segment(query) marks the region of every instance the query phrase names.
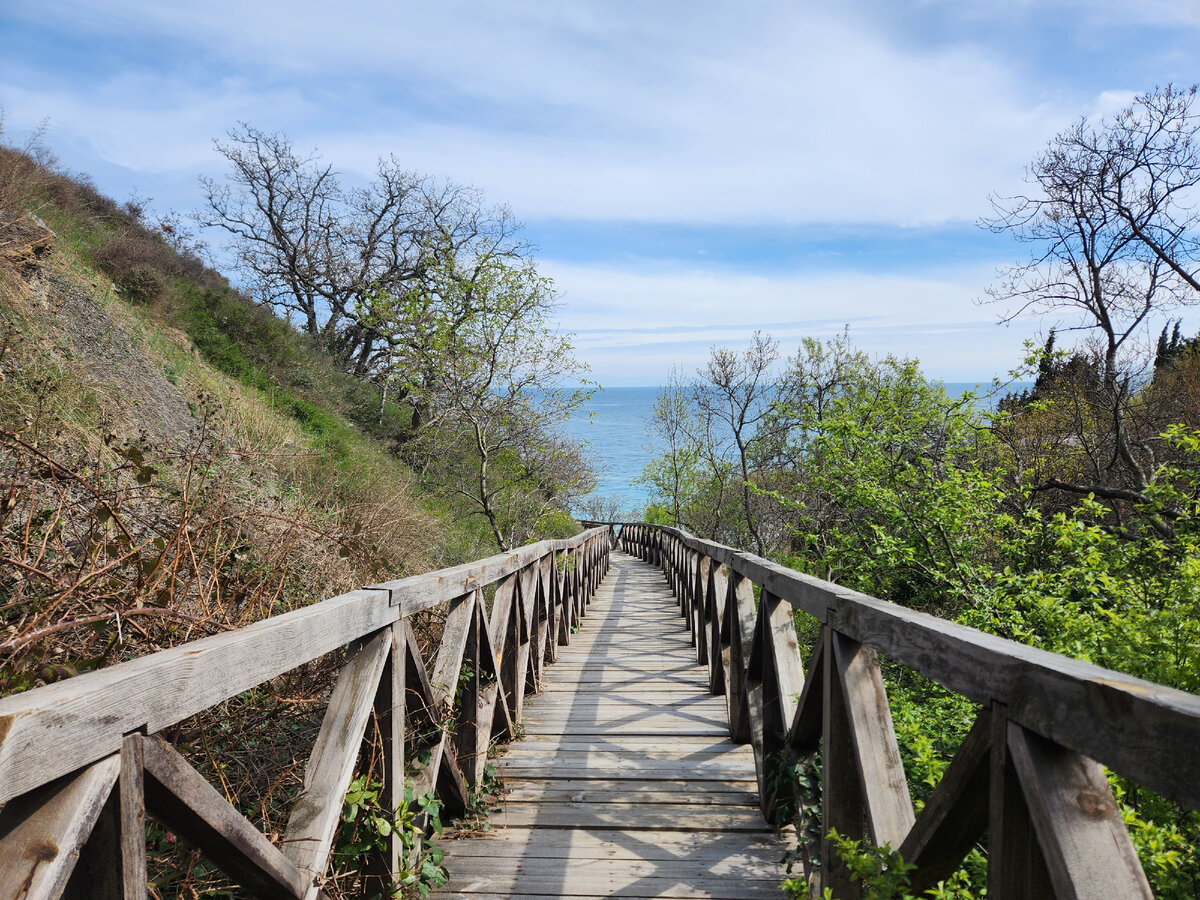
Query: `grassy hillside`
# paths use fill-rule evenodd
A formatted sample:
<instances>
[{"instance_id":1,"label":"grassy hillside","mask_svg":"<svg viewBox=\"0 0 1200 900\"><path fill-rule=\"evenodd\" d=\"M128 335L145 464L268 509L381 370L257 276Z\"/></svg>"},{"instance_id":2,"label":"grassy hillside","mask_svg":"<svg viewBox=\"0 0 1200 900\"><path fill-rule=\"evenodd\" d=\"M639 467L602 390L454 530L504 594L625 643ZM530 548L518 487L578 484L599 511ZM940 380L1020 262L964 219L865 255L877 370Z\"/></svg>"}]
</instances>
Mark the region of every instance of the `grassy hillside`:
<instances>
[{"instance_id":1,"label":"grassy hillside","mask_svg":"<svg viewBox=\"0 0 1200 900\"><path fill-rule=\"evenodd\" d=\"M0 695L18 692L276 614L358 586L492 553L486 532L425 492L395 454L394 439L408 424L408 410L381 400L376 388L345 375L304 336L236 291L189 250L176 224L149 225L135 206L120 206L31 153L0 146L0 571ZM330 658L293 672L173 730L169 737L268 833L279 830L297 786L338 658ZM161 829L150 828L156 896L220 896L227 888L218 873ZM417 624L422 641L436 641L441 625L436 614Z\"/></svg>"}]
</instances>

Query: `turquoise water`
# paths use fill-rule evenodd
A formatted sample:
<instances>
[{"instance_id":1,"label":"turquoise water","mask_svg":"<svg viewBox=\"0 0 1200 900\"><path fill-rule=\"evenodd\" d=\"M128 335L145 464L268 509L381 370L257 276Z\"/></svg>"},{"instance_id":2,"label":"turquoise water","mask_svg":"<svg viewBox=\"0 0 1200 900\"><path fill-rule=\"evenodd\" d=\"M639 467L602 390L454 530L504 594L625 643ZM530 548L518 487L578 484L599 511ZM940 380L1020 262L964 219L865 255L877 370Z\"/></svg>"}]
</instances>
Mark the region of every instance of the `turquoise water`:
<instances>
[{"instance_id":1,"label":"turquoise water","mask_svg":"<svg viewBox=\"0 0 1200 900\"><path fill-rule=\"evenodd\" d=\"M648 491L633 482L650 460L660 452L652 443L648 428L659 386L610 388L595 393L583 411L566 423L565 430L568 436L587 443L591 451L591 456L598 469L599 483L595 493L604 498L621 498L622 505L640 513L648 502Z\"/></svg>"},{"instance_id":2,"label":"turquoise water","mask_svg":"<svg viewBox=\"0 0 1200 900\"><path fill-rule=\"evenodd\" d=\"M647 489L635 481L649 461L662 451L653 445L648 430L654 403L660 389L656 386L639 387L615 387L596 392L583 410L567 422L564 429L570 437L586 442L599 472L597 495L607 498L620 498L623 506L640 515L649 498ZM984 393L984 388L974 383L945 383L946 392L953 396L969 390ZM1010 389L1018 390L1029 385L1017 384Z\"/></svg>"}]
</instances>

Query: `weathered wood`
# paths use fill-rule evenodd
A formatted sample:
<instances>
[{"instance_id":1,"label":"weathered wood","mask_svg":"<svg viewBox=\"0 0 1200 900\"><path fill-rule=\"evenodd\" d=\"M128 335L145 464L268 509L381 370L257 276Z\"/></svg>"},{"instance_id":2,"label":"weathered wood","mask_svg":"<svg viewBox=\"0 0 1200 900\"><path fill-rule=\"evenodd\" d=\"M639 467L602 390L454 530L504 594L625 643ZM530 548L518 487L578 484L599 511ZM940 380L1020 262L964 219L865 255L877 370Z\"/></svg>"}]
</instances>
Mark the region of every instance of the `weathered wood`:
<instances>
[{"instance_id":1,"label":"weathered wood","mask_svg":"<svg viewBox=\"0 0 1200 900\"><path fill-rule=\"evenodd\" d=\"M0 700L0 803L120 750L124 736L139 730L153 734L276 676L391 624L401 615L432 607L508 575L552 552L558 552L605 539L605 529L599 528L567 540L546 541L475 563L358 590L226 633Z\"/></svg>"},{"instance_id":2,"label":"weathered wood","mask_svg":"<svg viewBox=\"0 0 1200 900\"><path fill-rule=\"evenodd\" d=\"M787 738L786 745L801 756L815 752L822 737L822 728L824 669L824 654L827 641L822 633L810 655L808 670Z\"/></svg>"},{"instance_id":3,"label":"weathered wood","mask_svg":"<svg viewBox=\"0 0 1200 900\"><path fill-rule=\"evenodd\" d=\"M54 900L64 891L83 846L95 825L117 780L121 765L119 755L114 755L89 766L79 773L62 777L8 803L0 812L0 897L34 900Z\"/></svg>"},{"instance_id":4,"label":"weathered wood","mask_svg":"<svg viewBox=\"0 0 1200 900\"><path fill-rule=\"evenodd\" d=\"M1058 900L1082 900L1102 896L1152 899L1152 894L1102 768L1096 762L1053 744L1011 722L1008 729L1008 750L1024 794Z\"/></svg>"},{"instance_id":5,"label":"weathered wood","mask_svg":"<svg viewBox=\"0 0 1200 900\"><path fill-rule=\"evenodd\" d=\"M382 583L372 588L389 591L391 604L401 605L404 616L446 603L457 597L496 582L539 560L550 553L559 554L570 551L585 544L603 539L604 528L596 528L569 539L544 541L526 546L479 561L445 569L435 572Z\"/></svg>"},{"instance_id":6,"label":"weathered wood","mask_svg":"<svg viewBox=\"0 0 1200 900\"><path fill-rule=\"evenodd\" d=\"M501 812L491 817L493 829L477 841L442 841L452 881L439 893L447 896L528 895L665 895L710 896L715 886L735 891L740 900L763 893L774 896L781 876L777 864L786 843L775 836L757 808L752 751L728 741L724 700L707 693L707 679L687 641L687 625L674 615L671 596L645 568L626 558L614 563L617 585L607 581L595 593L584 627L560 653L548 689L525 704L526 740L507 745L495 761L507 788ZM669 861L669 877L644 874L633 866L611 871L588 861L612 858ZM736 865L736 880L721 875ZM739 850L758 854L740 862Z\"/></svg>"},{"instance_id":7,"label":"weathered wood","mask_svg":"<svg viewBox=\"0 0 1200 900\"><path fill-rule=\"evenodd\" d=\"M768 821L774 821L776 807L783 798L779 792L793 790L776 773L795 712L797 700L803 689L803 670L790 606L765 590L760 600L754 640L747 669L747 690L752 742L760 780L762 811Z\"/></svg>"},{"instance_id":8,"label":"weathered wood","mask_svg":"<svg viewBox=\"0 0 1200 900\"><path fill-rule=\"evenodd\" d=\"M1012 897L1033 900L1054 900L1054 893L1043 855L1037 840L1018 777L1008 751L1008 721L1003 704L993 704L991 708L991 764L989 798L988 851L988 896L1007 900Z\"/></svg>"},{"instance_id":9,"label":"weathered wood","mask_svg":"<svg viewBox=\"0 0 1200 900\"><path fill-rule=\"evenodd\" d=\"M491 682L485 686L481 685L481 693L479 699L480 709L477 719L479 723L478 768L477 779L482 777L488 743L492 737L505 742L516 734L516 723L511 714L509 702L501 675L503 668L498 654L493 645L480 593L478 601L479 656L477 666Z\"/></svg>"},{"instance_id":10,"label":"weathered wood","mask_svg":"<svg viewBox=\"0 0 1200 900\"><path fill-rule=\"evenodd\" d=\"M313 880L323 877L342 809L342 801L349 784L391 646L392 631L390 627L352 645L330 698L320 731L306 767L302 790L289 816L284 839L284 855ZM314 887L307 896L316 896Z\"/></svg>"},{"instance_id":11,"label":"weathered wood","mask_svg":"<svg viewBox=\"0 0 1200 900\"><path fill-rule=\"evenodd\" d=\"M722 637L722 616L727 600L727 573L724 567L715 563L710 570L705 617L708 624L708 657L706 661L708 669L708 684L710 692L714 694L724 694L726 686L726 675L724 661L725 655Z\"/></svg>"},{"instance_id":12,"label":"weathered wood","mask_svg":"<svg viewBox=\"0 0 1200 900\"><path fill-rule=\"evenodd\" d=\"M707 665L709 656L708 645L708 629L705 614L708 604L709 575L711 568L711 560L705 556L700 556L697 560L693 595L691 628L693 641L696 648L696 662L702 665Z\"/></svg>"},{"instance_id":13,"label":"weathered wood","mask_svg":"<svg viewBox=\"0 0 1200 900\"><path fill-rule=\"evenodd\" d=\"M755 613L752 581L731 571L727 581L725 614L722 619L721 640L723 665L726 675L725 693L730 736L736 743L749 743L751 739L748 699L746 692L746 669L754 634Z\"/></svg>"},{"instance_id":14,"label":"weathered wood","mask_svg":"<svg viewBox=\"0 0 1200 900\"><path fill-rule=\"evenodd\" d=\"M450 703L458 687L458 680L469 635L472 631L476 615L476 591L451 599L430 680L439 711L443 716L449 712Z\"/></svg>"},{"instance_id":15,"label":"weathered wood","mask_svg":"<svg viewBox=\"0 0 1200 900\"><path fill-rule=\"evenodd\" d=\"M874 650L834 632L830 643L834 651L862 787L869 832L873 845L899 847L913 825L915 817L890 713L889 703Z\"/></svg>"},{"instance_id":16,"label":"weathered wood","mask_svg":"<svg viewBox=\"0 0 1200 900\"><path fill-rule=\"evenodd\" d=\"M121 803L120 790L111 790L103 808L84 845L74 866L69 880L61 896L63 900L123 900L125 891L122 867L121 834Z\"/></svg>"},{"instance_id":17,"label":"weathered wood","mask_svg":"<svg viewBox=\"0 0 1200 900\"><path fill-rule=\"evenodd\" d=\"M662 528L686 547L723 563L853 639L981 704L1003 703L1011 720L1055 742L1089 757L1167 797L1200 809L1200 766L1178 766L1200 742L1200 696L1168 688L991 635L846 589L723 545L701 540L676 529Z\"/></svg>"},{"instance_id":18,"label":"weathered wood","mask_svg":"<svg viewBox=\"0 0 1200 900\"><path fill-rule=\"evenodd\" d=\"M145 780L147 806L153 816L197 846L207 858L255 896L271 900L293 900L307 896L313 880L298 868L160 737L153 736L144 740Z\"/></svg>"},{"instance_id":19,"label":"weathered wood","mask_svg":"<svg viewBox=\"0 0 1200 900\"><path fill-rule=\"evenodd\" d=\"M917 867L910 873L911 891L918 894L951 875L987 829L991 773L990 767L991 713L986 707L979 715L899 849L902 858Z\"/></svg>"},{"instance_id":20,"label":"weathered wood","mask_svg":"<svg viewBox=\"0 0 1200 900\"><path fill-rule=\"evenodd\" d=\"M146 900L147 890L143 736L136 733L125 738L120 754L121 766L118 783L119 805L119 833L121 864L122 890L124 900Z\"/></svg>"},{"instance_id":21,"label":"weathered wood","mask_svg":"<svg viewBox=\"0 0 1200 900\"><path fill-rule=\"evenodd\" d=\"M821 856L820 888L831 890L839 900L855 900L861 895L860 886L836 852L829 836L832 831L859 841L863 834L865 806L858 770L854 760L855 754L852 731L833 645L833 632L827 628L822 628L822 655L824 667L822 682L824 716L823 720Z\"/></svg>"},{"instance_id":22,"label":"weathered wood","mask_svg":"<svg viewBox=\"0 0 1200 900\"><path fill-rule=\"evenodd\" d=\"M308 661L339 648L362 635L394 622L397 610L387 607L385 594L377 591L356 591L227 633L207 638L0 700L0 802L119 750L125 735L142 729L152 734Z\"/></svg>"}]
</instances>

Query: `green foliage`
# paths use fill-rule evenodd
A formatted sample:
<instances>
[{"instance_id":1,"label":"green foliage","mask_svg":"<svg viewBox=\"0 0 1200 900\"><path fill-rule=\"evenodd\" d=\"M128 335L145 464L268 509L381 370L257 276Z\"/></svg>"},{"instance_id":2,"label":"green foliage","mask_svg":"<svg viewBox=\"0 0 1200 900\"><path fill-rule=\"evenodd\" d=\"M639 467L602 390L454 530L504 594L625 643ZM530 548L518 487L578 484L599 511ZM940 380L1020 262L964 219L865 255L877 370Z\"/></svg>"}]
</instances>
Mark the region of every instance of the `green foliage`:
<instances>
[{"instance_id":1,"label":"green foliage","mask_svg":"<svg viewBox=\"0 0 1200 900\"><path fill-rule=\"evenodd\" d=\"M407 895L413 891L423 897L448 880L448 872L443 864L444 854L427 836L429 831L440 835L443 829L440 817L441 803L430 794L414 797L411 785L405 788L405 803L395 813L386 809L380 803L381 784L364 776L357 776L350 783L343 805L342 825L333 852L334 865L352 871L357 870L368 855L387 855L391 836L398 835L402 849L400 864L394 881L374 896L398 897Z\"/></svg>"}]
</instances>

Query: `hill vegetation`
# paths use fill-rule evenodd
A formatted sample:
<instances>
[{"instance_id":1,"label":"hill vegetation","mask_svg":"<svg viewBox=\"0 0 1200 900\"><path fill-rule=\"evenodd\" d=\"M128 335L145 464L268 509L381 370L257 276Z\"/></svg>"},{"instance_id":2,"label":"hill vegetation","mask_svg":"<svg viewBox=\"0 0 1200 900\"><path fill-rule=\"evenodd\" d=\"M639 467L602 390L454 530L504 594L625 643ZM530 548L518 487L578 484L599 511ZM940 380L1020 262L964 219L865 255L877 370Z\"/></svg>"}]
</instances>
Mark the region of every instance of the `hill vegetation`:
<instances>
[{"instance_id":1,"label":"hill vegetation","mask_svg":"<svg viewBox=\"0 0 1200 900\"><path fill-rule=\"evenodd\" d=\"M502 547L578 531L566 508L573 492L588 486L589 471L578 450L556 437L550 417L537 418L532 391L555 392L552 375L577 369L561 337L551 340L552 291L525 254L513 267L479 266L470 303L446 279L433 315L419 326L432 329L428 363L434 367L418 398L404 365L362 368L335 350L345 342L298 329L204 263L204 249L178 216L154 221L136 200L122 205L103 196L82 177L66 175L36 140L25 147L0 147L0 695L18 692L276 614L356 587L485 556ZM279 831L301 776L338 658L327 658L211 711L167 736L268 834ZM232 895L219 873L163 830L151 828L155 896ZM342 853L331 893L357 890L354 854ZM433 612L417 622L420 641L432 643L440 637L441 617ZM439 258L440 268L478 264L469 247ZM375 280L356 286L383 304L383 287ZM538 350L554 355L552 364L528 365ZM365 760L360 783L369 790L373 761ZM536 292L536 304L522 304L521 290Z\"/></svg>"}]
</instances>

